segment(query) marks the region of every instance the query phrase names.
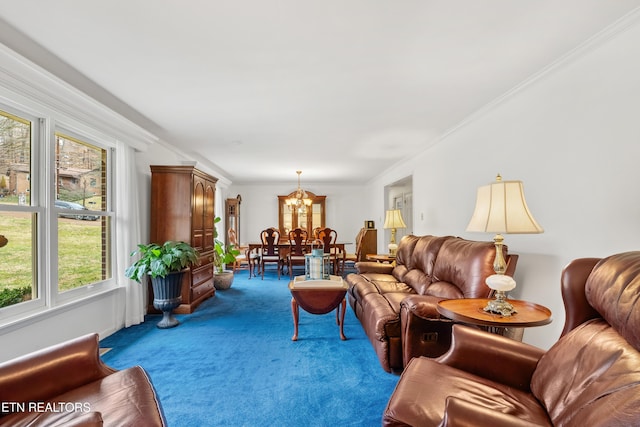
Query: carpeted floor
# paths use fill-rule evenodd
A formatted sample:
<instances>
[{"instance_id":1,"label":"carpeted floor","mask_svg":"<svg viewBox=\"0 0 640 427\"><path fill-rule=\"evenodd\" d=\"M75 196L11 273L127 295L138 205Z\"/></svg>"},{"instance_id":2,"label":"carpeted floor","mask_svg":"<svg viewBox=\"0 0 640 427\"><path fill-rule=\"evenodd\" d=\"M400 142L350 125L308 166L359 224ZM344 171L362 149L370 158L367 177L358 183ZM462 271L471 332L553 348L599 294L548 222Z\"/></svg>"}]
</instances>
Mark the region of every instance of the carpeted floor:
<instances>
[{"instance_id":1,"label":"carpeted floor","mask_svg":"<svg viewBox=\"0 0 640 427\"><path fill-rule=\"evenodd\" d=\"M170 427L190 426L380 426L381 415L398 379L397 375L387 373L380 366L365 333L348 305L345 321L346 342L340 340L334 312L324 315L312 315L300 309L299 341L291 341L293 326L287 276L277 281L277 276L267 273L264 280L249 278L246 271L237 272L231 290L217 291L215 297L205 301L193 314L176 316L182 323L176 328L161 330L155 327L160 315L148 316L144 324L122 330L102 341L101 346L112 349L102 356L107 364L118 369L140 364L148 372L156 388Z\"/></svg>"}]
</instances>

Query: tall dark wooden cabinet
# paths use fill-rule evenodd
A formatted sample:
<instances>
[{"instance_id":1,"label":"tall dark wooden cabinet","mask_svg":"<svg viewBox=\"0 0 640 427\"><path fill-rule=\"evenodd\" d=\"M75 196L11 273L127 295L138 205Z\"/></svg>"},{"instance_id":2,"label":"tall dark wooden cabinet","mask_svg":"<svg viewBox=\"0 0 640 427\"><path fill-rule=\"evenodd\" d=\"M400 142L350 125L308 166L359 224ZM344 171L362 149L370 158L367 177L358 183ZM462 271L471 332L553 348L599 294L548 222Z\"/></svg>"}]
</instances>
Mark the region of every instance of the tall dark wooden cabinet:
<instances>
[{"instance_id":1,"label":"tall dark wooden cabinet","mask_svg":"<svg viewBox=\"0 0 640 427\"><path fill-rule=\"evenodd\" d=\"M151 166L152 177L151 184L150 242L161 244L168 240L183 241L194 247L200 253L200 265L192 267L184 276L182 284L181 305L173 311L177 313L192 313L201 302L215 294L213 283L214 215L215 192L217 179L191 166ZM157 312L153 307L153 293L149 285L149 312Z\"/></svg>"}]
</instances>

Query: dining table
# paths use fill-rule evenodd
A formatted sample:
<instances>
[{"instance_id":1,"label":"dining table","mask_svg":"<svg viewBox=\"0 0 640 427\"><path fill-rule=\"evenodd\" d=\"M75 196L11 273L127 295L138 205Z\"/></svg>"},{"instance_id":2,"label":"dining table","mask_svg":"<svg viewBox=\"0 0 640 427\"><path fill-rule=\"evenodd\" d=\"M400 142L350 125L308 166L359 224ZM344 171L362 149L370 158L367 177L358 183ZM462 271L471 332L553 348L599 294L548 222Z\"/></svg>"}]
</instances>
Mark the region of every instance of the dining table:
<instances>
[{"instance_id":1,"label":"dining table","mask_svg":"<svg viewBox=\"0 0 640 427\"><path fill-rule=\"evenodd\" d=\"M279 252L285 257L289 253L291 248L294 244L288 241L282 241L277 244ZM331 245L332 249L336 249L337 253L343 258L345 257L345 246L353 243L351 242L337 242ZM262 243L257 243L249 243L243 246L247 247L247 254L258 253L262 246ZM249 262L249 277L251 278L255 266L254 263L258 258L254 257L248 256ZM305 253L310 253L311 249L319 247L319 246L310 241L303 244Z\"/></svg>"}]
</instances>

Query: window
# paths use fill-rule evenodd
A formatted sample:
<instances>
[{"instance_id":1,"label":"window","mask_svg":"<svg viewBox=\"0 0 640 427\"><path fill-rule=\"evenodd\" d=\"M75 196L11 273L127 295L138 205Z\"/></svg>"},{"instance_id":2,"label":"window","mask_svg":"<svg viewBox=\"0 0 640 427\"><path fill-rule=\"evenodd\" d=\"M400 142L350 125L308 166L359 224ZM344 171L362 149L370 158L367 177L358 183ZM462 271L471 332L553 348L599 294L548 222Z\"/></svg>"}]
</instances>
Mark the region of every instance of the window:
<instances>
[{"instance_id":1,"label":"window","mask_svg":"<svg viewBox=\"0 0 640 427\"><path fill-rule=\"evenodd\" d=\"M58 241L58 267L57 271L58 291L62 292L103 281L111 278L109 242L109 216L104 214L107 209L107 150L93 145L62 133L56 133L55 175L57 184L55 190L56 197Z\"/></svg>"},{"instance_id":2,"label":"window","mask_svg":"<svg viewBox=\"0 0 640 427\"><path fill-rule=\"evenodd\" d=\"M52 138L39 130L55 126L40 126L46 121L0 108L0 260L0 317L6 317L10 306L11 313L20 312L20 306L37 305L54 305L100 289L111 284L113 275L111 257L112 213L109 208L109 170L111 150L63 131L56 132Z\"/></svg>"},{"instance_id":3,"label":"window","mask_svg":"<svg viewBox=\"0 0 640 427\"><path fill-rule=\"evenodd\" d=\"M38 293L36 269L37 261L37 237L36 233L37 215L36 209L31 206L31 158L33 126L33 121L0 110L0 237L0 258L0 307L16 304L37 298Z\"/></svg>"}]
</instances>

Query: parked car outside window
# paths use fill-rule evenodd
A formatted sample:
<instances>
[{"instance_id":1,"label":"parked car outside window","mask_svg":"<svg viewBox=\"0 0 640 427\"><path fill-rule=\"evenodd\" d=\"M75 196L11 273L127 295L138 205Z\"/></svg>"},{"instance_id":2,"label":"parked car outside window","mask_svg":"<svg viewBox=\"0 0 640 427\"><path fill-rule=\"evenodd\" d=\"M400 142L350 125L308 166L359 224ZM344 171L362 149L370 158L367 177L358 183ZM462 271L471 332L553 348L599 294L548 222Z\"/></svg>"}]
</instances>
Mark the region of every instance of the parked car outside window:
<instances>
[{"instance_id":1,"label":"parked car outside window","mask_svg":"<svg viewBox=\"0 0 640 427\"><path fill-rule=\"evenodd\" d=\"M82 210L88 210L87 208L77 203L67 201L57 200L55 202L55 207L63 209ZM98 219L98 216L94 215L85 214L81 214L75 215L77 214L62 213L59 217L68 218L82 220L89 220L94 221Z\"/></svg>"}]
</instances>

